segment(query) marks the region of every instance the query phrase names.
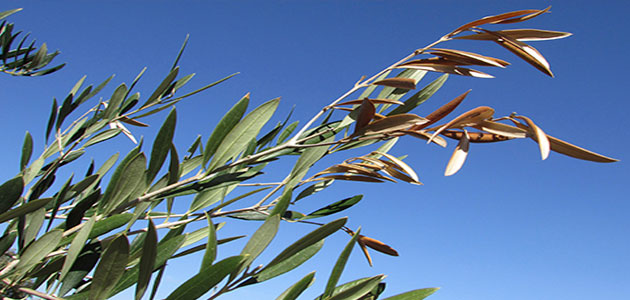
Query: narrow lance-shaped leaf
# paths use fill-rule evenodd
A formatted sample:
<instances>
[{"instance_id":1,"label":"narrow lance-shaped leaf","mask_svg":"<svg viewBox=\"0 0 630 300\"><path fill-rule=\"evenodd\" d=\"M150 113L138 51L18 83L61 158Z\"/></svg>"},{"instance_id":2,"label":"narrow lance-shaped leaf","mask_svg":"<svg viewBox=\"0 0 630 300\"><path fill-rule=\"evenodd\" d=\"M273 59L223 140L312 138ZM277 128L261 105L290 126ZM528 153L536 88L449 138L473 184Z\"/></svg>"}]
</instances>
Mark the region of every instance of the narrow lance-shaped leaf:
<instances>
[{"instance_id":1,"label":"narrow lance-shaped leaf","mask_svg":"<svg viewBox=\"0 0 630 300\"><path fill-rule=\"evenodd\" d=\"M459 27L449 34L449 36L455 35L472 27L478 26L486 24L492 24L501 22L506 20L525 15L534 15L536 16L549 10L550 6L544 10L532 10L534 9L514 11L492 16L488 16L481 19L470 22L463 25Z\"/></svg>"},{"instance_id":2,"label":"narrow lance-shaped leaf","mask_svg":"<svg viewBox=\"0 0 630 300\"><path fill-rule=\"evenodd\" d=\"M52 106L51 111L47 125L45 139L47 143L49 138L49 137L55 123L58 111L58 107L57 102L55 98L53 98L53 102Z\"/></svg>"},{"instance_id":3,"label":"narrow lance-shaped leaf","mask_svg":"<svg viewBox=\"0 0 630 300\"><path fill-rule=\"evenodd\" d=\"M33 146L33 140L31 134L27 131L23 142L21 158L20 163L20 171L24 170L30 160L32 154Z\"/></svg>"},{"instance_id":4,"label":"narrow lance-shaped leaf","mask_svg":"<svg viewBox=\"0 0 630 300\"><path fill-rule=\"evenodd\" d=\"M255 138L261 129L271 117L275 111L279 103L279 99L276 98L261 105L247 115L230 130L216 150L214 157L210 163L208 170L212 170L222 165L243 151L252 138Z\"/></svg>"},{"instance_id":5,"label":"narrow lance-shaped leaf","mask_svg":"<svg viewBox=\"0 0 630 300\"><path fill-rule=\"evenodd\" d=\"M364 281L362 281L337 293L334 293L332 297L329 298L329 300L337 300L354 299L358 299L376 288L378 285L385 277L384 275L376 275L378 276L371 277Z\"/></svg>"},{"instance_id":6,"label":"narrow lance-shaped leaf","mask_svg":"<svg viewBox=\"0 0 630 300\"><path fill-rule=\"evenodd\" d=\"M547 30L533 29L511 29L507 30L494 31L500 34L511 38L518 41L541 41L559 39L571 36L572 34L567 32L551 31ZM479 32L471 35L461 36L455 37L455 39L480 40L488 40L492 41L496 39L496 36L488 33L483 32Z\"/></svg>"},{"instance_id":7,"label":"narrow lance-shaped leaf","mask_svg":"<svg viewBox=\"0 0 630 300\"><path fill-rule=\"evenodd\" d=\"M275 215L269 217L259 228L252 236L247 243L243 249L241 253L242 256L247 256L245 263L237 270L234 271L230 277L232 278L234 277L252 263L255 258L259 256L262 252L269 244L276 234L277 233L280 221L280 215Z\"/></svg>"},{"instance_id":8,"label":"narrow lance-shaped leaf","mask_svg":"<svg viewBox=\"0 0 630 300\"><path fill-rule=\"evenodd\" d=\"M353 135L356 136L384 133L391 132L399 130L406 129L412 126L422 124L428 121L423 118L416 115L410 114L400 114L387 117L383 119L375 121L355 132Z\"/></svg>"},{"instance_id":9,"label":"narrow lance-shaped leaf","mask_svg":"<svg viewBox=\"0 0 630 300\"><path fill-rule=\"evenodd\" d=\"M53 200L53 198L43 198L41 199L33 200L19 206L13 209L0 214L0 223L3 223L14 218L18 217L23 216L29 213L37 210L42 207L43 207Z\"/></svg>"},{"instance_id":10,"label":"narrow lance-shaped leaf","mask_svg":"<svg viewBox=\"0 0 630 300\"><path fill-rule=\"evenodd\" d=\"M202 260L201 267L202 270L208 267L213 263L216 258L217 252L217 239L216 235L215 226L211 219L209 214L206 211L205 215L208 223L208 242L206 243L206 247L204 255Z\"/></svg>"},{"instance_id":11,"label":"narrow lance-shaped leaf","mask_svg":"<svg viewBox=\"0 0 630 300\"><path fill-rule=\"evenodd\" d=\"M107 120L111 119L116 116L118 112L126 94L127 94L128 89L124 83L117 87L107 104L107 107L103 113L103 119ZM60 119L62 119L60 112ZM63 106L62 109L63 111Z\"/></svg>"},{"instance_id":12,"label":"narrow lance-shaped leaf","mask_svg":"<svg viewBox=\"0 0 630 300\"><path fill-rule=\"evenodd\" d=\"M57 245L62 236L62 230L52 230L39 238L26 247L20 256L20 259L15 269L18 274L23 274L28 271L48 255L52 251L57 248Z\"/></svg>"},{"instance_id":13,"label":"narrow lance-shaped leaf","mask_svg":"<svg viewBox=\"0 0 630 300\"><path fill-rule=\"evenodd\" d=\"M344 269L350 254L355 244L360 232L360 227L354 236L353 236L340 254L336 262L330 275L323 294L323 298L329 297L334 293L334 289L338 282Z\"/></svg>"},{"instance_id":14,"label":"narrow lance-shaped leaf","mask_svg":"<svg viewBox=\"0 0 630 300\"><path fill-rule=\"evenodd\" d=\"M297 282L282 293L276 300L294 300L298 298L302 293L307 288L314 282L314 278L315 272L311 272Z\"/></svg>"},{"instance_id":15,"label":"narrow lance-shaped leaf","mask_svg":"<svg viewBox=\"0 0 630 300\"><path fill-rule=\"evenodd\" d=\"M442 131L448 129L471 124L475 124L480 122L491 117L494 113L494 109L486 106L481 106L470 110L462 114L450 121L446 124L442 126L432 134L431 139L427 143L431 143L429 142Z\"/></svg>"},{"instance_id":16,"label":"narrow lance-shaped leaf","mask_svg":"<svg viewBox=\"0 0 630 300\"><path fill-rule=\"evenodd\" d=\"M177 76L179 71L179 67L176 67L169 72L169 73L156 89L142 106L142 108L146 107L159 101L161 96L165 93L167 89L171 84Z\"/></svg>"},{"instance_id":17,"label":"narrow lance-shaped leaf","mask_svg":"<svg viewBox=\"0 0 630 300\"><path fill-rule=\"evenodd\" d=\"M470 91L469 90L455 98L446 104L442 106L430 114L425 117L430 121L421 125L415 126L411 130L418 130L423 129L437 122L452 112L465 98Z\"/></svg>"},{"instance_id":18,"label":"narrow lance-shaped leaf","mask_svg":"<svg viewBox=\"0 0 630 300\"><path fill-rule=\"evenodd\" d=\"M492 34L496 36L495 42L502 46L511 52L515 54L542 72L550 76L550 77L554 77L549 64L543 56L533 47L529 45L506 36L500 34L495 32L484 30L487 33Z\"/></svg>"},{"instance_id":19,"label":"narrow lance-shaped leaf","mask_svg":"<svg viewBox=\"0 0 630 300\"><path fill-rule=\"evenodd\" d=\"M329 215L334 214L349 208L356 204L362 199L363 195L357 195L352 197L341 200L333 203L325 207L310 213L306 216L302 218L303 220L320 217Z\"/></svg>"},{"instance_id":20,"label":"narrow lance-shaped leaf","mask_svg":"<svg viewBox=\"0 0 630 300\"><path fill-rule=\"evenodd\" d=\"M84 247L85 243L94 224L96 219L97 215L93 215L85 224L78 233L73 240L68 251L62 268L59 277L58 281L63 281L81 252Z\"/></svg>"},{"instance_id":21,"label":"narrow lance-shaped leaf","mask_svg":"<svg viewBox=\"0 0 630 300\"><path fill-rule=\"evenodd\" d=\"M225 137L230 131L240 120L246 111L249 101L249 92L244 97L239 100L223 117L216 126L208 140L203 155L203 165L205 166L210 159L215 153L217 149Z\"/></svg>"},{"instance_id":22,"label":"narrow lance-shaped leaf","mask_svg":"<svg viewBox=\"0 0 630 300\"><path fill-rule=\"evenodd\" d=\"M382 300L422 300L436 292L439 288L426 288L422 289L419 289L388 297Z\"/></svg>"},{"instance_id":23,"label":"narrow lance-shaped leaf","mask_svg":"<svg viewBox=\"0 0 630 300\"><path fill-rule=\"evenodd\" d=\"M172 109L159 131L153 144L149 166L147 173L147 182L152 182L155 177L161 168L171 147L176 124L176 110Z\"/></svg>"},{"instance_id":24,"label":"narrow lance-shaped leaf","mask_svg":"<svg viewBox=\"0 0 630 300\"><path fill-rule=\"evenodd\" d=\"M90 289L90 299L95 300L106 299L124 273L129 254L129 244L126 235L120 235L114 239L105 250L100 261L95 270Z\"/></svg>"},{"instance_id":25,"label":"narrow lance-shaped leaf","mask_svg":"<svg viewBox=\"0 0 630 300\"><path fill-rule=\"evenodd\" d=\"M148 286L151 279L151 275L154 269L154 265L156 260L157 252L157 245L158 239L156 230L154 225L151 219L149 219L148 230L144 240L144 243L142 249L142 253L139 264L139 269L138 280L135 295L135 299L137 300L141 299L145 292Z\"/></svg>"},{"instance_id":26,"label":"narrow lance-shaped leaf","mask_svg":"<svg viewBox=\"0 0 630 300\"><path fill-rule=\"evenodd\" d=\"M546 134L545 134L543 130L538 127L531 119L523 116L516 116L514 117L525 121L529 128L532 134L531 134L534 139L539 145L542 160L544 160L548 157L550 149L550 144Z\"/></svg>"},{"instance_id":27,"label":"narrow lance-shaped leaf","mask_svg":"<svg viewBox=\"0 0 630 300\"><path fill-rule=\"evenodd\" d=\"M411 78L404 78L397 77L393 78L389 78L380 80L374 82L373 85L379 85L398 88L411 90L416 88L416 80Z\"/></svg>"},{"instance_id":28,"label":"narrow lance-shaped leaf","mask_svg":"<svg viewBox=\"0 0 630 300\"><path fill-rule=\"evenodd\" d=\"M323 246L324 240L322 239L316 243L304 249L290 257L270 267L266 267L261 270L253 279L251 283L256 283L265 281L273 278L288 272L296 268L301 265L315 255ZM251 282L244 282L244 285L249 283Z\"/></svg>"},{"instance_id":29,"label":"narrow lance-shaped leaf","mask_svg":"<svg viewBox=\"0 0 630 300\"><path fill-rule=\"evenodd\" d=\"M113 191L109 194L107 194L110 188L109 186L102 200L105 204L105 211L110 212L125 201L128 196L135 190L144 178L144 174L146 166L146 158L142 152L133 158L129 163L125 165L119 176ZM110 197L106 198L107 195L111 195Z\"/></svg>"}]
</instances>

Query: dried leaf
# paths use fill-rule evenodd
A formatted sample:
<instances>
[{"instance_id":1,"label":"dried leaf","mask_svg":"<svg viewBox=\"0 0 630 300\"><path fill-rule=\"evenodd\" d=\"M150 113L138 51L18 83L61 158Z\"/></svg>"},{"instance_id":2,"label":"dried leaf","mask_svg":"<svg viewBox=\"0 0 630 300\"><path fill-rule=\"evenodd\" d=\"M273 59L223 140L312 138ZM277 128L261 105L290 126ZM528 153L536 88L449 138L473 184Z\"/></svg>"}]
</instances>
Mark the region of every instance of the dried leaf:
<instances>
[{"instance_id":1,"label":"dried leaf","mask_svg":"<svg viewBox=\"0 0 630 300\"><path fill-rule=\"evenodd\" d=\"M354 133L358 131L368 125L375 115L376 109L373 103L366 98L362 100L362 102L358 109L358 115L356 119L356 123Z\"/></svg>"},{"instance_id":2,"label":"dried leaf","mask_svg":"<svg viewBox=\"0 0 630 300\"><path fill-rule=\"evenodd\" d=\"M421 70L452 74L475 77L480 78L495 78L492 75L479 71L472 69L455 66L450 64L426 63L421 63L417 64L405 64L397 66L396 68L416 69Z\"/></svg>"},{"instance_id":3,"label":"dried leaf","mask_svg":"<svg viewBox=\"0 0 630 300\"><path fill-rule=\"evenodd\" d=\"M427 143L431 142L433 138L442 132L443 130L453 128L467 126L476 124L486 119L491 118L494 113L494 109L486 106L480 106L464 113L460 115L446 124L442 126L437 130L432 135Z\"/></svg>"},{"instance_id":4,"label":"dried leaf","mask_svg":"<svg viewBox=\"0 0 630 300\"><path fill-rule=\"evenodd\" d=\"M573 34L566 32L554 31L535 29L514 29L510 30L494 31L500 34L511 38L518 41L541 41L559 39L571 36ZM484 32L478 32L480 33L469 35L456 37L455 39L480 40L495 40L497 36Z\"/></svg>"},{"instance_id":5,"label":"dried leaf","mask_svg":"<svg viewBox=\"0 0 630 300\"><path fill-rule=\"evenodd\" d=\"M587 150L551 136L547 135L547 137L550 143L550 149L556 152L572 157L584 160L606 163L619 161L616 159L612 158L598 154L594 152Z\"/></svg>"},{"instance_id":6,"label":"dried leaf","mask_svg":"<svg viewBox=\"0 0 630 300\"><path fill-rule=\"evenodd\" d=\"M353 100L337 104L334 106L351 105L356 105L361 104L364 100L368 100L370 102L374 104L390 104L403 105L404 103L400 101L392 99L373 99L363 98L365 99L361 99Z\"/></svg>"},{"instance_id":7,"label":"dried leaf","mask_svg":"<svg viewBox=\"0 0 630 300\"><path fill-rule=\"evenodd\" d=\"M516 116L514 117L525 121L530 129L530 134L539 145L540 150L541 154L542 160L544 160L548 157L550 149L550 144L544 131L537 126L530 118L522 116Z\"/></svg>"},{"instance_id":8,"label":"dried leaf","mask_svg":"<svg viewBox=\"0 0 630 300\"><path fill-rule=\"evenodd\" d=\"M383 182L382 180L372 177L360 175L347 175L343 174L345 175L329 175L322 177L317 178L312 180L325 180L334 179L345 180L363 182Z\"/></svg>"},{"instance_id":9,"label":"dried leaf","mask_svg":"<svg viewBox=\"0 0 630 300\"><path fill-rule=\"evenodd\" d=\"M393 256L397 256L399 255L397 251L388 245L378 240L368 237L361 235L359 235L358 240L361 245L361 243L368 247L380 252L386 254Z\"/></svg>"},{"instance_id":10,"label":"dried leaf","mask_svg":"<svg viewBox=\"0 0 630 300\"><path fill-rule=\"evenodd\" d=\"M368 262L371 267L373 266L372 260L366 246L364 242L362 242L361 237L360 235L359 238L357 241Z\"/></svg>"},{"instance_id":11,"label":"dried leaf","mask_svg":"<svg viewBox=\"0 0 630 300\"><path fill-rule=\"evenodd\" d=\"M508 20L512 20L509 22L516 22L523 21L541 14L549 10L551 8L549 7L544 10L535 10L531 9L527 10L522 10L504 13L502 14L484 17L484 18L467 23L459 27L449 34L449 36L455 35L470 28L486 24L495 24L503 22L505 23ZM523 18L517 18L524 15L531 15L527 19Z\"/></svg>"},{"instance_id":12,"label":"dried leaf","mask_svg":"<svg viewBox=\"0 0 630 300\"><path fill-rule=\"evenodd\" d=\"M535 48L529 45L496 32L484 30L484 32L492 34L498 37L494 41L530 64L542 72L552 77L554 77L553 73L551 72L549 63L546 60Z\"/></svg>"},{"instance_id":13,"label":"dried leaf","mask_svg":"<svg viewBox=\"0 0 630 300\"><path fill-rule=\"evenodd\" d=\"M546 12L548 12L551 7L550 5L549 7L545 8L545 9L538 12L526 15L505 20L494 23L495 24L508 24L520 22L531 19L542 14Z\"/></svg>"},{"instance_id":14,"label":"dried leaf","mask_svg":"<svg viewBox=\"0 0 630 300\"><path fill-rule=\"evenodd\" d=\"M442 106L427 116L426 117L429 121L424 124L412 127L412 130L416 131L427 127L432 124L433 124L440 120L452 112L465 98L470 91L469 90L455 98L446 104Z\"/></svg>"},{"instance_id":15,"label":"dried leaf","mask_svg":"<svg viewBox=\"0 0 630 300\"><path fill-rule=\"evenodd\" d=\"M122 116L119 120L124 123L126 123L130 125L142 127L149 127L149 125L141 122L134 119L129 118L124 116Z\"/></svg>"},{"instance_id":16,"label":"dried leaf","mask_svg":"<svg viewBox=\"0 0 630 300\"><path fill-rule=\"evenodd\" d=\"M403 130L402 132L408 135L421 139L428 141L430 140L431 136L432 135L422 130ZM436 136L430 141L442 147L446 147L447 146L447 142L442 138L440 136Z\"/></svg>"},{"instance_id":17,"label":"dried leaf","mask_svg":"<svg viewBox=\"0 0 630 300\"><path fill-rule=\"evenodd\" d=\"M376 172L354 164L343 163L336 165L332 166L320 172L312 177L318 177L326 174L337 173L352 173L367 176L375 177L381 179L390 180L388 181L396 182L391 179Z\"/></svg>"},{"instance_id":18,"label":"dried leaf","mask_svg":"<svg viewBox=\"0 0 630 300\"><path fill-rule=\"evenodd\" d=\"M477 128L491 133L507 137L514 138L523 138L527 137L527 130L501 123L489 121L484 120L484 121L479 122Z\"/></svg>"},{"instance_id":19,"label":"dried leaf","mask_svg":"<svg viewBox=\"0 0 630 300\"><path fill-rule=\"evenodd\" d=\"M468 132L469 142L474 143L481 143L498 142L502 141L511 140L512 138L496 134L480 132ZM442 135L452 139L460 140L465 133L461 131L444 130L441 134Z\"/></svg>"},{"instance_id":20,"label":"dried leaf","mask_svg":"<svg viewBox=\"0 0 630 300\"><path fill-rule=\"evenodd\" d=\"M416 125L423 124L428 121L426 119L413 114L398 114L400 115L389 116L384 118L380 120L375 121L358 131L354 133L355 136L359 136L373 134L385 133L400 130L406 129L412 126Z\"/></svg>"},{"instance_id":21,"label":"dried leaf","mask_svg":"<svg viewBox=\"0 0 630 300\"><path fill-rule=\"evenodd\" d=\"M401 160L389 154L385 153L377 152L376 151L372 153L378 154L384 156L397 166L403 171L409 175L415 182L419 182L419 179L417 175L413 169L408 165Z\"/></svg>"},{"instance_id":22,"label":"dried leaf","mask_svg":"<svg viewBox=\"0 0 630 300\"><path fill-rule=\"evenodd\" d=\"M375 85L379 85L398 88L411 90L416 88L416 80L411 78L406 78L396 77L394 78L388 78L380 80L377 81L372 84Z\"/></svg>"},{"instance_id":23,"label":"dried leaf","mask_svg":"<svg viewBox=\"0 0 630 300\"><path fill-rule=\"evenodd\" d=\"M383 161L386 165L383 170L384 172L393 177L411 184L422 185L422 183L418 181L404 173L397 170L394 163L386 161Z\"/></svg>"},{"instance_id":24,"label":"dried leaf","mask_svg":"<svg viewBox=\"0 0 630 300\"><path fill-rule=\"evenodd\" d=\"M482 55L475 53L457 50L449 49L444 49L432 48L429 53L442 57L448 60L461 61L470 64L474 65L489 66L494 66L503 68L510 64L503 60L495 58Z\"/></svg>"},{"instance_id":25,"label":"dried leaf","mask_svg":"<svg viewBox=\"0 0 630 300\"><path fill-rule=\"evenodd\" d=\"M450 176L456 173L463 165L465 161L468 154L469 146L469 141L468 137L465 133L461 138L459 143L455 149L447 165L445 172L445 176Z\"/></svg>"}]
</instances>

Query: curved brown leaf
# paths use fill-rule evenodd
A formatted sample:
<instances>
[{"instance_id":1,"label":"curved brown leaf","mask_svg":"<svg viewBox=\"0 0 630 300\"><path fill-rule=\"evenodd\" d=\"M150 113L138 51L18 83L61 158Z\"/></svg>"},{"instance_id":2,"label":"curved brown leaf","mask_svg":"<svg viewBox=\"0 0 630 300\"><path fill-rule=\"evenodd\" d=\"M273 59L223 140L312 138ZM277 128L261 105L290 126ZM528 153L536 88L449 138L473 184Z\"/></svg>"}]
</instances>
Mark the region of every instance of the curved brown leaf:
<instances>
[{"instance_id":1,"label":"curved brown leaf","mask_svg":"<svg viewBox=\"0 0 630 300\"><path fill-rule=\"evenodd\" d=\"M368 247L380 252L386 254L393 256L399 256L398 252L390 246L378 240L368 237L359 234L358 238L358 242L363 244Z\"/></svg>"},{"instance_id":2,"label":"curved brown leaf","mask_svg":"<svg viewBox=\"0 0 630 300\"><path fill-rule=\"evenodd\" d=\"M486 56L475 53L458 50L448 49L435 48L431 48L429 53L442 57L448 60L459 61L469 64L473 65L490 66L494 66L503 68L510 64L503 60L496 58Z\"/></svg>"},{"instance_id":3,"label":"curved brown leaf","mask_svg":"<svg viewBox=\"0 0 630 300\"><path fill-rule=\"evenodd\" d=\"M362 100L362 102L358 109L358 114L355 127L354 134L358 131L368 125L373 118L376 112L376 109L373 103L366 98Z\"/></svg>"},{"instance_id":4,"label":"curved brown leaf","mask_svg":"<svg viewBox=\"0 0 630 300\"><path fill-rule=\"evenodd\" d=\"M375 85L379 85L391 87L411 90L416 88L416 80L411 78L406 78L396 77L394 78L388 78L380 80L377 81L372 84Z\"/></svg>"},{"instance_id":5,"label":"curved brown leaf","mask_svg":"<svg viewBox=\"0 0 630 300\"><path fill-rule=\"evenodd\" d=\"M554 31L535 29L513 29L509 30L494 31L500 34L511 38L518 41L539 41L559 39L567 37L573 34L566 32ZM484 32L479 32L476 34L467 35L463 36L455 37L455 39L478 40L495 40L497 36Z\"/></svg>"},{"instance_id":6,"label":"curved brown leaf","mask_svg":"<svg viewBox=\"0 0 630 300\"><path fill-rule=\"evenodd\" d=\"M543 10L534 10L534 9L514 11L496 15L484 17L484 18L467 23L459 27L449 34L450 37L470 28L486 24L493 24L509 22L513 23L523 21L532 18L541 14L549 10L551 8L549 7ZM525 15L530 15L527 18L523 17Z\"/></svg>"},{"instance_id":7,"label":"curved brown leaf","mask_svg":"<svg viewBox=\"0 0 630 300\"><path fill-rule=\"evenodd\" d=\"M528 136L528 130L520 128L501 123L484 120L484 121L479 122L477 126L474 127L490 133L512 138L524 138Z\"/></svg>"},{"instance_id":8,"label":"curved brown leaf","mask_svg":"<svg viewBox=\"0 0 630 300\"><path fill-rule=\"evenodd\" d=\"M439 60L438 63L429 63L409 64L405 64L395 67L397 68L414 69L428 71L443 73L454 74L464 76L468 76L480 78L494 78L494 76L477 70L466 68L456 66L449 63L445 64L439 64Z\"/></svg>"},{"instance_id":9,"label":"curved brown leaf","mask_svg":"<svg viewBox=\"0 0 630 300\"><path fill-rule=\"evenodd\" d=\"M366 98L364 99L360 99L348 101L341 103L335 105L335 106L352 105L356 105L360 104L366 99L370 102L374 104L390 104L403 105L404 103L400 101L392 99L370 99Z\"/></svg>"},{"instance_id":10,"label":"curved brown leaf","mask_svg":"<svg viewBox=\"0 0 630 300\"><path fill-rule=\"evenodd\" d=\"M352 135L357 136L372 134L386 133L395 131L400 130L406 129L412 126L422 124L428 121L427 119L418 116L413 114L399 114L397 115L389 116L371 123L357 131Z\"/></svg>"},{"instance_id":11,"label":"curved brown leaf","mask_svg":"<svg viewBox=\"0 0 630 300\"><path fill-rule=\"evenodd\" d=\"M426 115L426 119L430 120L425 124L419 125L412 127L412 130L419 130L427 127L432 124L433 124L440 120L449 114L464 100L467 95L471 90L469 90L455 98L446 104L442 106L427 116Z\"/></svg>"},{"instance_id":12,"label":"curved brown leaf","mask_svg":"<svg viewBox=\"0 0 630 300\"><path fill-rule=\"evenodd\" d=\"M467 134L463 134L461 138L450 159L447 165L445 172L445 176L450 176L454 174L461 169L465 161L468 154L469 148L469 139Z\"/></svg>"},{"instance_id":13,"label":"curved brown leaf","mask_svg":"<svg viewBox=\"0 0 630 300\"><path fill-rule=\"evenodd\" d=\"M124 123L126 123L130 125L142 127L149 127L149 125L139 121L123 116L119 118L119 120Z\"/></svg>"},{"instance_id":14,"label":"curved brown leaf","mask_svg":"<svg viewBox=\"0 0 630 300\"><path fill-rule=\"evenodd\" d=\"M366 246L364 242L361 241L361 237L360 235L357 241L368 262L371 267L373 266L372 261L372 260Z\"/></svg>"},{"instance_id":15,"label":"curved brown leaf","mask_svg":"<svg viewBox=\"0 0 630 300\"><path fill-rule=\"evenodd\" d=\"M329 175L313 179L313 181L318 180L326 180L330 179L347 180L351 181L368 182L383 182L382 180L372 177L365 176L359 175L345 175L347 174L339 175L335 174L333 175Z\"/></svg>"},{"instance_id":16,"label":"curved brown leaf","mask_svg":"<svg viewBox=\"0 0 630 300\"><path fill-rule=\"evenodd\" d=\"M542 160L544 160L548 157L550 149L550 144L548 139L546 135L543 130L538 127L530 118L523 116L516 116L513 118L517 118L525 121L530 131L530 135L533 136L535 141L539 144Z\"/></svg>"},{"instance_id":17,"label":"curved brown leaf","mask_svg":"<svg viewBox=\"0 0 630 300\"><path fill-rule=\"evenodd\" d=\"M495 134L490 133L478 132L468 132L469 142L472 143L484 143L497 142L509 140L513 139L513 138ZM465 133L462 131L445 130L440 134L446 137L457 140L460 140Z\"/></svg>"},{"instance_id":18,"label":"curved brown leaf","mask_svg":"<svg viewBox=\"0 0 630 300\"><path fill-rule=\"evenodd\" d=\"M522 16L509 19L493 23L496 24L508 24L520 22L531 19L549 11L551 7L551 5L543 10L537 12Z\"/></svg>"},{"instance_id":19,"label":"curved brown leaf","mask_svg":"<svg viewBox=\"0 0 630 300\"><path fill-rule=\"evenodd\" d=\"M415 182L419 183L419 179L413 168L412 168L401 160L389 154L381 152L375 151L371 154L376 154L384 156L390 160L393 163L401 170L408 174L413 180Z\"/></svg>"},{"instance_id":20,"label":"curved brown leaf","mask_svg":"<svg viewBox=\"0 0 630 300\"><path fill-rule=\"evenodd\" d=\"M546 74L551 77L555 77L554 76L550 69L550 66L546 59L533 47L529 45L496 32L481 29L485 32L497 37L494 41L516 55L542 72Z\"/></svg>"},{"instance_id":21,"label":"curved brown leaf","mask_svg":"<svg viewBox=\"0 0 630 300\"><path fill-rule=\"evenodd\" d=\"M568 156L580 159L585 160L596 162L606 163L615 162L619 160L613 158L602 155L577 146L551 136L547 135L550 145L551 150Z\"/></svg>"},{"instance_id":22,"label":"curved brown leaf","mask_svg":"<svg viewBox=\"0 0 630 300\"><path fill-rule=\"evenodd\" d=\"M452 128L474 125L486 119L491 118L494 113L494 109L486 106L480 106L464 113L460 115L446 124L442 126L432 134L428 143L439 134L444 130Z\"/></svg>"},{"instance_id":23,"label":"curved brown leaf","mask_svg":"<svg viewBox=\"0 0 630 300\"><path fill-rule=\"evenodd\" d=\"M422 185L422 182L421 182L402 172L397 169L397 165L391 162L387 161L382 161L385 165L382 171L393 177L411 184Z\"/></svg>"},{"instance_id":24,"label":"curved brown leaf","mask_svg":"<svg viewBox=\"0 0 630 300\"><path fill-rule=\"evenodd\" d=\"M402 132L413 137L414 137L425 140L425 141L429 141L432 135L422 130L403 130L400 132ZM436 136L430 141L442 147L446 147L447 146L447 142L442 138L440 136Z\"/></svg>"}]
</instances>

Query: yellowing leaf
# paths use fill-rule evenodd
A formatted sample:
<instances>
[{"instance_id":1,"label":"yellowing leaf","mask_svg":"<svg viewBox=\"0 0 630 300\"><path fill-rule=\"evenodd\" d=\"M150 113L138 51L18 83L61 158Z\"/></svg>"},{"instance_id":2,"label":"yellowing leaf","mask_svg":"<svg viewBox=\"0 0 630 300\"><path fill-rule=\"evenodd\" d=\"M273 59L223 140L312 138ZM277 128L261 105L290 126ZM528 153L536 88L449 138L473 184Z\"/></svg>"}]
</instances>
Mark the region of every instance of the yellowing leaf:
<instances>
[{"instance_id":1,"label":"yellowing leaf","mask_svg":"<svg viewBox=\"0 0 630 300\"><path fill-rule=\"evenodd\" d=\"M416 80L411 78L406 78L397 77L393 78L390 78L379 80L373 83L375 85L379 85L398 88L411 90L416 88Z\"/></svg>"},{"instance_id":2,"label":"yellowing leaf","mask_svg":"<svg viewBox=\"0 0 630 300\"><path fill-rule=\"evenodd\" d=\"M447 165L445 172L445 176L450 176L456 173L463 165L465 161L468 154L469 148L469 141L468 137L465 133L461 138L459 143L455 149Z\"/></svg>"}]
</instances>

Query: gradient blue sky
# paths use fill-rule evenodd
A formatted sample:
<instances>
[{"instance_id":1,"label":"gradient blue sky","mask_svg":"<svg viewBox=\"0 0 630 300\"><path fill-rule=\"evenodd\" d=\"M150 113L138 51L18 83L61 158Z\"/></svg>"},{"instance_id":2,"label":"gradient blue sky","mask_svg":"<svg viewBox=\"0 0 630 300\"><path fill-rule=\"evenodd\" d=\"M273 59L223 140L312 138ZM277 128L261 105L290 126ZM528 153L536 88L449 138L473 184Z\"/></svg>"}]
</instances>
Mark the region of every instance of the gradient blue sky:
<instances>
[{"instance_id":1,"label":"gradient blue sky","mask_svg":"<svg viewBox=\"0 0 630 300\"><path fill-rule=\"evenodd\" d=\"M189 89L201 86L235 72L242 74L178 106L177 144L183 152L199 133L206 139L223 112L248 91L254 105L279 96L283 99L274 124L295 105L294 120L307 120L322 107L351 87L361 75L370 75L468 21L500 12L552 5L552 13L515 26L573 32L573 36L563 40L531 43L547 57L557 78L549 78L495 44L457 43L441 45L500 57L514 63L505 70L486 70L498 78L480 79L451 76L443 88L417 113L424 114L469 89L473 90L457 113L481 105L493 106L499 116L515 111L531 117L549 134L623 161L613 164L598 164L573 159L554 153L543 163L534 142L522 140L490 145L472 145L468 162L457 175L445 178L442 174L455 143L443 150L410 138L401 141L391 153L410 156L405 161L416 169L425 185L385 184L341 184L297 208L304 213L353 194L366 194L360 205L345 211L351 228L362 226L364 234L385 241L399 251L400 258L372 253L375 264L371 269L356 248L341 281L383 273L388 274L386 296L421 287L443 287L429 300L466 299L630 299L630 202L627 195L629 168L626 161L630 126L628 95L628 5L623 1L509 1L269 1L99 1L2 1L0 11L21 7L25 10L9 18L17 27L62 53L57 60L69 65L54 75L38 78L11 78L4 75L0 81L0 117L3 145L0 175L3 182L18 173L19 150L26 130L34 134L36 149L42 149L44 129L52 97L62 98L80 77L87 75L86 83L96 84L116 73L112 86L102 94L105 98L121 81L129 83L144 66L149 67L138 89L146 96L167 72L187 33L192 36L181 63L183 73L197 73ZM273 299L309 271L318 270L316 283L304 295L307 300L320 294L336 257L349 237L340 233L331 237L313 260L286 276L230 294L223 299ZM259 262L263 264L289 243L314 228L305 224L282 224L278 238ZM194 260L170 263L161 296L198 270ZM236 222L219 231L219 237L254 230L259 223ZM125 153L132 145L121 136L111 143ZM240 251L243 242L220 248L220 256ZM151 142L152 130L136 132ZM346 157L335 156L327 162L338 163ZM165 115L146 120L159 124ZM438 76L432 73L420 85Z\"/></svg>"}]
</instances>

